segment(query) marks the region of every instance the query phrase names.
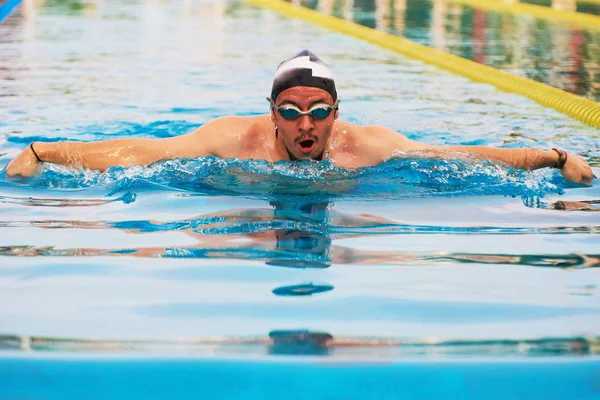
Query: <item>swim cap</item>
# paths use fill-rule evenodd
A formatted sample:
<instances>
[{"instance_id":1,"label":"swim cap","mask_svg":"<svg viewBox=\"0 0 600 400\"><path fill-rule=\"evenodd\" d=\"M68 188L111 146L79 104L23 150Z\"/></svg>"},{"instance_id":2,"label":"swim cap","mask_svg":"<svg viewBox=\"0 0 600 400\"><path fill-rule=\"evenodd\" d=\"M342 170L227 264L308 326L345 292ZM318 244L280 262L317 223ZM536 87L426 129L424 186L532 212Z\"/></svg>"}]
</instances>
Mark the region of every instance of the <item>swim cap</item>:
<instances>
[{"instance_id":1,"label":"swim cap","mask_svg":"<svg viewBox=\"0 0 600 400\"><path fill-rule=\"evenodd\" d=\"M337 98L337 94L331 69L316 55L308 50L304 50L291 58L280 63L275 74L271 94L271 98L274 102L280 93L289 88L300 86L305 86L318 88L330 93L334 102Z\"/></svg>"}]
</instances>

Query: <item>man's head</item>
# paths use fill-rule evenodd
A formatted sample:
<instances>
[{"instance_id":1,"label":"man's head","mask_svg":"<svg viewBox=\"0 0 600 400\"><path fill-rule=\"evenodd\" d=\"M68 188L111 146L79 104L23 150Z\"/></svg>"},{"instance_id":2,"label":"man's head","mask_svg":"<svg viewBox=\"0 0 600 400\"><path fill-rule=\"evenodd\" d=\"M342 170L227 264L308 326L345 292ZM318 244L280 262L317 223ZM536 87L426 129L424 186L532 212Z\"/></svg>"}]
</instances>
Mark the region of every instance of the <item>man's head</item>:
<instances>
[{"instance_id":1,"label":"man's head","mask_svg":"<svg viewBox=\"0 0 600 400\"><path fill-rule=\"evenodd\" d=\"M320 58L308 50L304 50L293 57L281 63L276 72L271 93L269 100L271 104L271 117L278 133L278 140L283 144L291 159L322 159L326 144L331 134L333 124L339 113L337 107L338 101L332 71Z\"/></svg>"}]
</instances>

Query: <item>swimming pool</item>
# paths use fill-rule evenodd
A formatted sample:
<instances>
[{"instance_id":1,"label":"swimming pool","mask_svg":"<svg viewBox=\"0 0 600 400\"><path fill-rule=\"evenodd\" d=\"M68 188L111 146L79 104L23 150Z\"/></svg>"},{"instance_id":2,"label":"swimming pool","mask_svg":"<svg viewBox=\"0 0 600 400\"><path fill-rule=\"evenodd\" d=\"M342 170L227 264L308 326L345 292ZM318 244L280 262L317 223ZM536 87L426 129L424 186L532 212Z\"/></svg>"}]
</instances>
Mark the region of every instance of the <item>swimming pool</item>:
<instances>
[{"instance_id":1,"label":"swimming pool","mask_svg":"<svg viewBox=\"0 0 600 400\"><path fill-rule=\"evenodd\" d=\"M114 169L104 174L45 165L42 175L26 181L0 180L2 266L0 270L1 397L81 398L189 396L195 394L225 398L315 397L320 398L474 397L591 398L597 396L598 338L600 330L598 185L583 188L567 184L552 170L521 173L490 164L449 161L398 160L363 171L345 171L320 162L302 166L207 159L171 161L146 168ZM8 66L1 70L0 146L3 166L31 141L94 140L122 137L164 137L182 134L223 114L250 115L264 113L274 67L299 49L310 48L331 64L338 83L343 118L362 124L379 123L429 143L505 146L560 147L583 154L599 176L598 131L531 102L343 36L240 3L204 2L105 2L99 3L49 2L39 8L25 6L0 25L0 53ZM558 210L551 205L558 200L584 202L589 211Z\"/></svg>"}]
</instances>

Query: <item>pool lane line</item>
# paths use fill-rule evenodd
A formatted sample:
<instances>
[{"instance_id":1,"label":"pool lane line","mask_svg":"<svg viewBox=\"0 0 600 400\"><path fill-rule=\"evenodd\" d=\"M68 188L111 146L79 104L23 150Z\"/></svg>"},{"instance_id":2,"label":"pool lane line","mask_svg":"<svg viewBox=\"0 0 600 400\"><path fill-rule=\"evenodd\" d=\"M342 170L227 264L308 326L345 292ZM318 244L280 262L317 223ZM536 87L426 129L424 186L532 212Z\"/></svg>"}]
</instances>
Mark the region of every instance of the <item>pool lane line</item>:
<instances>
[{"instance_id":1,"label":"pool lane line","mask_svg":"<svg viewBox=\"0 0 600 400\"><path fill-rule=\"evenodd\" d=\"M523 3L506 3L502 0L444 0L448 3L465 5L489 11L516 14L525 15L529 15L537 18L568 23L587 30L600 31L600 16L578 12L566 11L558 11L549 7Z\"/></svg>"},{"instance_id":2,"label":"pool lane line","mask_svg":"<svg viewBox=\"0 0 600 400\"><path fill-rule=\"evenodd\" d=\"M8 0L8 1L0 6L0 23L2 23L4 19L6 19L12 12L22 1L23 0Z\"/></svg>"},{"instance_id":3,"label":"pool lane line","mask_svg":"<svg viewBox=\"0 0 600 400\"><path fill-rule=\"evenodd\" d=\"M331 16L325 15L307 8L293 5L282 0L248 0L249 4L264 7L280 13L286 16L303 20L346 35L351 36L393 51L397 53L435 66L479 82L490 84L504 91L518 94L591 125L600 128L600 104L543 83L515 75L429 47L412 42L403 38Z\"/></svg>"}]
</instances>

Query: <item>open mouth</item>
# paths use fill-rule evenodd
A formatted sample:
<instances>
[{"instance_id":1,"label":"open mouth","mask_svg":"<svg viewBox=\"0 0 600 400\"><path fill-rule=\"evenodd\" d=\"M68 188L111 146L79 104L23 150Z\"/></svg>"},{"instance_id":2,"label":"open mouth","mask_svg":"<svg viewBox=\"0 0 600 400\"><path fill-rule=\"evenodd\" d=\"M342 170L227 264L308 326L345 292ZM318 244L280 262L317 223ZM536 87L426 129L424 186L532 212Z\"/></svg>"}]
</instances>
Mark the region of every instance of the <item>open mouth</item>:
<instances>
[{"instance_id":1,"label":"open mouth","mask_svg":"<svg viewBox=\"0 0 600 400\"><path fill-rule=\"evenodd\" d=\"M298 144L300 148L301 151L306 154L311 152L314 148L317 142L313 139L303 139L305 140L301 140Z\"/></svg>"}]
</instances>

